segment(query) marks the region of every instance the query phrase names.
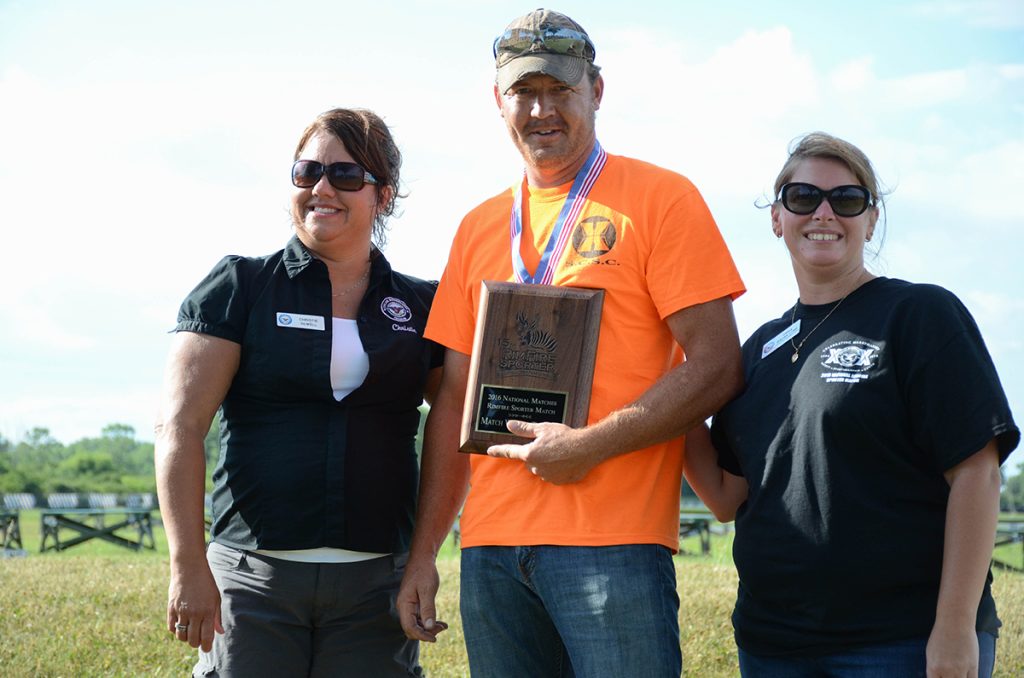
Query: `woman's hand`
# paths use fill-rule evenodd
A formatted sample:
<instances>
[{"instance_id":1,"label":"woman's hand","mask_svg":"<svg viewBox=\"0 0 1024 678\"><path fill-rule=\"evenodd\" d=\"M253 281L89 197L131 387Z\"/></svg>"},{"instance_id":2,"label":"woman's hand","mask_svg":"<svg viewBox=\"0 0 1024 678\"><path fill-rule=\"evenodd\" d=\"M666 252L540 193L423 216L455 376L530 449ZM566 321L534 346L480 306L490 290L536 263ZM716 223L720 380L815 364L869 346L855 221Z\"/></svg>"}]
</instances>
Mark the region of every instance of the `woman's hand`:
<instances>
[{"instance_id":1,"label":"woman's hand","mask_svg":"<svg viewBox=\"0 0 1024 678\"><path fill-rule=\"evenodd\" d=\"M933 628L929 638L926 651L927 671L927 678L978 678L979 654L978 638L973 623L967 625L951 628L937 624Z\"/></svg>"},{"instance_id":2,"label":"woman's hand","mask_svg":"<svg viewBox=\"0 0 1024 678\"><path fill-rule=\"evenodd\" d=\"M179 639L194 648L200 647L205 653L211 650L215 632L223 634L224 630L221 621L221 597L212 574L204 559L200 564L192 565L188 567L172 566L168 595L167 616L167 629Z\"/></svg>"},{"instance_id":3,"label":"woman's hand","mask_svg":"<svg viewBox=\"0 0 1024 678\"><path fill-rule=\"evenodd\" d=\"M748 497L748 484L745 478L733 475L718 466L718 453L713 446L707 424L701 423L686 434L686 443L683 467L684 476L693 490L720 522L734 521L737 510Z\"/></svg>"}]
</instances>

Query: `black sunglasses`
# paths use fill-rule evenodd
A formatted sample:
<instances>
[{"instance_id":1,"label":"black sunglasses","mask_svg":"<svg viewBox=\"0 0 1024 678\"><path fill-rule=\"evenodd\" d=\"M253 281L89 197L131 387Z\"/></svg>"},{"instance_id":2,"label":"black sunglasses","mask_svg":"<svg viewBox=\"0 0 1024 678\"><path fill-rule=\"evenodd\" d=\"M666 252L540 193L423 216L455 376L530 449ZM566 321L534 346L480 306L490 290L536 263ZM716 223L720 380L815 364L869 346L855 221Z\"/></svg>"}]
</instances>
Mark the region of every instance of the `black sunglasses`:
<instances>
[{"instance_id":1,"label":"black sunglasses","mask_svg":"<svg viewBox=\"0 0 1024 678\"><path fill-rule=\"evenodd\" d=\"M544 27L540 29L514 28L506 31L494 41L493 48L494 56L500 66L512 59L533 51L544 52L577 57L593 62L597 51L586 34L567 28Z\"/></svg>"},{"instance_id":2,"label":"black sunglasses","mask_svg":"<svg viewBox=\"0 0 1024 678\"><path fill-rule=\"evenodd\" d=\"M842 217L852 217L860 215L872 204L871 195L867 188L857 185L843 185L826 191L809 183L794 182L785 184L780 191L780 199L784 207L794 214L803 215L812 214L826 198L834 213Z\"/></svg>"},{"instance_id":3,"label":"black sunglasses","mask_svg":"<svg viewBox=\"0 0 1024 678\"><path fill-rule=\"evenodd\" d=\"M329 183L336 189L343 191L358 191L367 183L374 185L378 183L377 179L360 165L350 162L337 162L326 165L314 160L296 160L292 166L291 177L294 186L304 188L311 188L326 174Z\"/></svg>"}]
</instances>

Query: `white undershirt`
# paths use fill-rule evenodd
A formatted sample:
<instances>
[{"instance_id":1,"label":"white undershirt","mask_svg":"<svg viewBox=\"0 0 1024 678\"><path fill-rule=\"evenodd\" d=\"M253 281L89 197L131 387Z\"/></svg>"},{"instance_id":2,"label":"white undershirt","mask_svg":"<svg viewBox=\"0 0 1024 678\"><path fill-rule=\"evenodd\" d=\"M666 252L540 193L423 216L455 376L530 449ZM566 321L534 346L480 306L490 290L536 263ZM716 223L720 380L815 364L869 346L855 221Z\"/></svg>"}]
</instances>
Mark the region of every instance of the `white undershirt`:
<instances>
[{"instance_id":1,"label":"white undershirt","mask_svg":"<svg viewBox=\"0 0 1024 678\"><path fill-rule=\"evenodd\" d=\"M360 339L356 320L334 317L332 321L333 336L330 369L330 377L335 399L340 401L363 383L368 373L369 367L368 356L363 347Z\"/></svg>"},{"instance_id":2,"label":"white undershirt","mask_svg":"<svg viewBox=\"0 0 1024 678\"><path fill-rule=\"evenodd\" d=\"M340 401L361 385L368 373L369 365L368 356L363 347L360 339L356 320L334 317L332 321L332 345L330 369L330 377L334 398ZM372 559L388 555L387 553L372 553L327 547L309 549L295 550L272 550L258 549L255 553L267 556L291 561L313 563L348 563Z\"/></svg>"}]
</instances>

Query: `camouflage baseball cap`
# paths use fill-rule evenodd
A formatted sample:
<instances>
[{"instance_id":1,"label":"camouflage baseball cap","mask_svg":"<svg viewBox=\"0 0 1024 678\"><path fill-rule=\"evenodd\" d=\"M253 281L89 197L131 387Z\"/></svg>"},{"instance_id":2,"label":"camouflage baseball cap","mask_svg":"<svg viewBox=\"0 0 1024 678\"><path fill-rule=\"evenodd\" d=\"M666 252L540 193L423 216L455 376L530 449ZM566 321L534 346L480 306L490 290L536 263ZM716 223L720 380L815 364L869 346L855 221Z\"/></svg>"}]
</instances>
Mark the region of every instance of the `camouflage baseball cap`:
<instances>
[{"instance_id":1,"label":"camouflage baseball cap","mask_svg":"<svg viewBox=\"0 0 1024 678\"><path fill-rule=\"evenodd\" d=\"M537 9L513 21L494 42L493 49L497 71L496 80L500 92L504 93L519 80L534 73L547 74L573 87L580 82L586 70L586 66L594 61L596 50L585 30L577 23L566 15L546 9Z\"/></svg>"}]
</instances>

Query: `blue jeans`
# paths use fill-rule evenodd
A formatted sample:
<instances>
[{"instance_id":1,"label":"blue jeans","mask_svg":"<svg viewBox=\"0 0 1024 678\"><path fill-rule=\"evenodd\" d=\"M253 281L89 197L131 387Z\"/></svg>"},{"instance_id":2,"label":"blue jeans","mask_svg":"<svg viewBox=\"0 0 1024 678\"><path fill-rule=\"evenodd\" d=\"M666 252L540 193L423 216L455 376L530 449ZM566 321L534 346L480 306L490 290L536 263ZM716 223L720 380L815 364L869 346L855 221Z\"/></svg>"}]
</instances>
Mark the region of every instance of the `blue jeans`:
<instances>
[{"instance_id":1,"label":"blue jeans","mask_svg":"<svg viewBox=\"0 0 1024 678\"><path fill-rule=\"evenodd\" d=\"M461 561L461 616L472 677L545 678L607 676L679 677L681 670L678 618L679 602L671 553L665 546L647 544L598 547L550 546L503 547L495 546L464 548Z\"/></svg>"},{"instance_id":2,"label":"blue jeans","mask_svg":"<svg viewBox=\"0 0 1024 678\"><path fill-rule=\"evenodd\" d=\"M798 658L783 658L758 656L739 650L739 663L742 676L753 678L924 678L926 674L926 654L927 637L863 647L843 652L818 657ZM990 678L994 669L996 639L991 633L979 632L979 678Z\"/></svg>"}]
</instances>

